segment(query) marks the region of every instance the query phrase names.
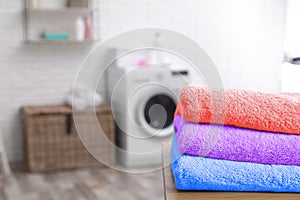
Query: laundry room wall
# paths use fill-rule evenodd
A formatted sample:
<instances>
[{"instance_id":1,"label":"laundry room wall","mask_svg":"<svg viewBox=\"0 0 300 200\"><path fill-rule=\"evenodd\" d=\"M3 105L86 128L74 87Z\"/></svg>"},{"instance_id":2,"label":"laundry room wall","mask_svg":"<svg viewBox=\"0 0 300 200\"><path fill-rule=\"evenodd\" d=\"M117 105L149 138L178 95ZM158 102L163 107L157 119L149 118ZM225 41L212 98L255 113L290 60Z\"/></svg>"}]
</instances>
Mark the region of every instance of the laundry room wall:
<instances>
[{"instance_id":1,"label":"laundry room wall","mask_svg":"<svg viewBox=\"0 0 300 200\"><path fill-rule=\"evenodd\" d=\"M101 38L104 40L122 32L134 29L150 27L155 28L165 28L183 33L195 41L204 48L215 63L226 87L244 88L268 91L275 91L280 89L280 70L283 53L282 47L286 0L228 0L224 1L216 0L132 0L128 1L118 0L99 0L101 5L100 26ZM23 133L20 109L21 105L54 104L62 103L74 80L77 71L81 63L92 47L88 45L30 45L24 43L23 30L23 0L0 0L0 68L1 72L0 85L0 123L10 161L23 160L24 156ZM197 83L197 76L193 80ZM91 76L90 79L97 78Z\"/></svg>"},{"instance_id":2,"label":"laundry room wall","mask_svg":"<svg viewBox=\"0 0 300 200\"><path fill-rule=\"evenodd\" d=\"M24 42L24 9L23 0L0 0L0 95L0 129L3 133L3 137L9 160L14 161L19 161L24 159L24 143L23 126L20 111L21 106L26 105L49 105L63 103L65 95L71 88L77 71L82 61L92 47L89 45L35 44L29 44Z\"/></svg>"},{"instance_id":3,"label":"laundry room wall","mask_svg":"<svg viewBox=\"0 0 300 200\"><path fill-rule=\"evenodd\" d=\"M265 91L276 91L280 90L280 76L283 58L284 30L287 0L228 0L224 1L216 0L166 0L162 1L144 0L131 0L129 4L124 5L123 0L107 0L102 2L102 28L103 38L108 38L116 34L129 30L147 27L154 27L170 29L184 34L194 40L205 50L215 63L223 81L225 87L244 88ZM199 77L195 76L193 80L195 83Z\"/></svg>"}]
</instances>

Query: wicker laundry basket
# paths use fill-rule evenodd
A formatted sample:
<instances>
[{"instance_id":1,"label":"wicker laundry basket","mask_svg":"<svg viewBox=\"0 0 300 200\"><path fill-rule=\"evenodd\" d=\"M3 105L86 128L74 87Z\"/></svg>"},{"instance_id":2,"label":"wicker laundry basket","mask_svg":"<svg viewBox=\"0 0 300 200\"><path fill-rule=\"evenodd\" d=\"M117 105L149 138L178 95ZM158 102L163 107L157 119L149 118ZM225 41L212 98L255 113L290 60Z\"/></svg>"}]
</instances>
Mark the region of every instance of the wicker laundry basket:
<instances>
[{"instance_id":1,"label":"wicker laundry basket","mask_svg":"<svg viewBox=\"0 0 300 200\"><path fill-rule=\"evenodd\" d=\"M115 142L115 128L111 110L108 106L101 106L97 109L96 114L97 118L92 112L77 112L76 116L76 127L80 127L80 139L76 130L71 108L67 106L30 106L22 108L25 130L26 159L29 170L33 172L67 169L89 166L104 166L90 154L81 141L84 140L84 144L88 144L88 148L97 158L104 159L106 164L115 164L115 151L113 145L105 140L105 136L113 143ZM95 124L99 124L105 135L102 135L99 139L99 129L95 128Z\"/></svg>"}]
</instances>

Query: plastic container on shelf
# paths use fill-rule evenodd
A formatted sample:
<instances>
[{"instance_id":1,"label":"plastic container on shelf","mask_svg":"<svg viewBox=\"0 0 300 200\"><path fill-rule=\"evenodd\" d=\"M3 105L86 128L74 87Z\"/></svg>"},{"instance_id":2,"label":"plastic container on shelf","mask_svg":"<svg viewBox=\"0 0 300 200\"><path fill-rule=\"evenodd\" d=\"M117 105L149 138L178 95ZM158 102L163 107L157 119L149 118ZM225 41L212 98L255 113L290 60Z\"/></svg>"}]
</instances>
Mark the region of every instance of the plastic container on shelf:
<instances>
[{"instance_id":1,"label":"plastic container on shelf","mask_svg":"<svg viewBox=\"0 0 300 200\"><path fill-rule=\"evenodd\" d=\"M85 31L85 39L90 40L94 38L93 33L94 33L93 28L93 23L91 18L89 15L84 17Z\"/></svg>"},{"instance_id":2,"label":"plastic container on shelf","mask_svg":"<svg viewBox=\"0 0 300 200\"><path fill-rule=\"evenodd\" d=\"M85 38L85 25L84 20L80 17L78 17L75 22L75 39L79 41L83 41Z\"/></svg>"}]
</instances>

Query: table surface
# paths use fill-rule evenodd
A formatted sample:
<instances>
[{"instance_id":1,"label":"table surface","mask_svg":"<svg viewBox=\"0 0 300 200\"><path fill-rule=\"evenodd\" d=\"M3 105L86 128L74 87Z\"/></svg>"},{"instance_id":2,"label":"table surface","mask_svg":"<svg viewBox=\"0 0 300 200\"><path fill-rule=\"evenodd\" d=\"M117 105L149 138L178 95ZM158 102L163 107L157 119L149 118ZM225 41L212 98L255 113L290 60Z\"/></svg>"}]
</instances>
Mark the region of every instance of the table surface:
<instances>
[{"instance_id":1,"label":"table surface","mask_svg":"<svg viewBox=\"0 0 300 200\"><path fill-rule=\"evenodd\" d=\"M202 200L206 199L213 200L213 199L220 200L241 200L239 199L248 200L255 200L259 199L270 200L300 200L300 194L286 193L271 193L239 192L220 192L198 191L179 191L176 189L173 177L170 166L170 148L167 148L164 144L163 157L163 170L164 182L165 200Z\"/></svg>"}]
</instances>

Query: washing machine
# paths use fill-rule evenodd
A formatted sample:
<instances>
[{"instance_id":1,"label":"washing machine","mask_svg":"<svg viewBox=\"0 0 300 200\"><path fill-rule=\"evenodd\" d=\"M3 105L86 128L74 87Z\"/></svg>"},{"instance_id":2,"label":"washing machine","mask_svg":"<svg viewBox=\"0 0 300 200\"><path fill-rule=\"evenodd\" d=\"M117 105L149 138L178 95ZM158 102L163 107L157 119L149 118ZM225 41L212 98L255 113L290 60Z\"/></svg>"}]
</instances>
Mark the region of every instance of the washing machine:
<instances>
[{"instance_id":1,"label":"washing machine","mask_svg":"<svg viewBox=\"0 0 300 200\"><path fill-rule=\"evenodd\" d=\"M108 69L108 88L109 98L117 128L117 144L119 148L117 157L120 164L130 167L135 166L145 166L159 164L161 163L161 144L165 141L169 141L174 133L173 124L173 116L179 97L179 92L189 81L189 74L187 69L178 70L174 70L169 67L161 67L154 66L142 67L122 68L115 66Z\"/></svg>"}]
</instances>

